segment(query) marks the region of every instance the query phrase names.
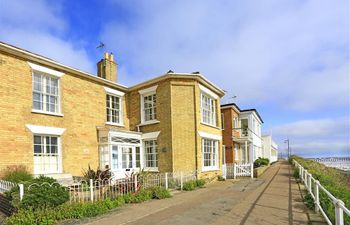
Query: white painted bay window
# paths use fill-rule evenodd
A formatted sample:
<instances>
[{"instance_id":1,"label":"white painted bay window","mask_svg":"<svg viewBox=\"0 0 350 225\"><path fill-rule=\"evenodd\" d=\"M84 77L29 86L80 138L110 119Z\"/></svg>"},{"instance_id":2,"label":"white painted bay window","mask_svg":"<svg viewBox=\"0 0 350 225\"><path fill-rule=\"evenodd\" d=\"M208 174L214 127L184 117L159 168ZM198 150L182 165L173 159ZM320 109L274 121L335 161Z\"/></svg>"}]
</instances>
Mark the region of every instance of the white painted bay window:
<instances>
[{"instance_id":1,"label":"white painted bay window","mask_svg":"<svg viewBox=\"0 0 350 225\"><path fill-rule=\"evenodd\" d=\"M217 100L220 97L213 92L207 88L201 85L199 85L199 87L201 91L201 123L212 126L216 127L217 125L217 112L216 108Z\"/></svg>"},{"instance_id":2,"label":"white painted bay window","mask_svg":"<svg viewBox=\"0 0 350 225\"><path fill-rule=\"evenodd\" d=\"M219 141L211 139L203 138L202 140L202 144L203 164L203 171L216 170L219 168L218 161L218 147Z\"/></svg>"}]
</instances>

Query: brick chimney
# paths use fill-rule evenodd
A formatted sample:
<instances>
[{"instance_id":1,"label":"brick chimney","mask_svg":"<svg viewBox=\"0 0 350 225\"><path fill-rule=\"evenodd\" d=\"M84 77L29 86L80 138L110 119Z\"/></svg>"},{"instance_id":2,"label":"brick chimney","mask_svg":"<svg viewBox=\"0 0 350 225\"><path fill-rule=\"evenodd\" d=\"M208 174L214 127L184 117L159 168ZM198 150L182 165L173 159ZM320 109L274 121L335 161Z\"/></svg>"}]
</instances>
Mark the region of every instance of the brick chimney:
<instances>
[{"instance_id":1,"label":"brick chimney","mask_svg":"<svg viewBox=\"0 0 350 225\"><path fill-rule=\"evenodd\" d=\"M117 65L115 61L114 62L114 57L113 53L104 52L104 58L100 60L97 64L97 76L111 81L113 82L117 82Z\"/></svg>"}]
</instances>

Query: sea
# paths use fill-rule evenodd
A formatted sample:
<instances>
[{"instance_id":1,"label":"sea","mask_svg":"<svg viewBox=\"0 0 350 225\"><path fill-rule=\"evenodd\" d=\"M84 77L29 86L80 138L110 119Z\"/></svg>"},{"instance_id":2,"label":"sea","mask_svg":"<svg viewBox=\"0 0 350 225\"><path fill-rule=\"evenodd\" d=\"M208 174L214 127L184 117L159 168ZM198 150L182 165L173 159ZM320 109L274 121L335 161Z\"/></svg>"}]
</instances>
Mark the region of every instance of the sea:
<instances>
[{"instance_id":1,"label":"sea","mask_svg":"<svg viewBox=\"0 0 350 225\"><path fill-rule=\"evenodd\" d=\"M321 158L310 158L313 160L320 163L324 164L325 166L335 168L340 170L345 171L350 173L350 157L323 157Z\"/></svg>"}]
</instances>

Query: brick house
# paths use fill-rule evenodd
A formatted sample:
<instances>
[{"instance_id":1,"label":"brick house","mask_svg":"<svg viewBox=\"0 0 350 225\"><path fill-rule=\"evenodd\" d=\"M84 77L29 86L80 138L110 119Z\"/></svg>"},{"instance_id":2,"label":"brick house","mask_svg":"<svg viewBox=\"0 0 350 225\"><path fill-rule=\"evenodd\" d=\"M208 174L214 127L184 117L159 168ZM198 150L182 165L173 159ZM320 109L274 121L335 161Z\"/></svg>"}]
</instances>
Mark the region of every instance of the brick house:
<instances>
[{"instance_id":1,"label":"brick house","mask_svg":"<svg viewBox=\"0 0 350 225\"><path fill-rule=\"evenodd\" d=\"M242 110L234 103L227 104L221 105L222 129L224 154L223 159L224 157L223 163L250 163L259 157L263 157L262 152L262 145L261 128L263 121L261 117L256 109L248 109Z\"/></svg>"},{"instance_id":2,"label":"brick house","mask_svg":"<svg viewBox=\"0 0 350 225\"><path fill-rule=\"evenodd\" d=\"M127 173L142 169L158 172L189 171L198 171L198 176L205 177L221 174L222 150L222 141L220 107L220 98L224 95L223 91L198 73L175 73L171 71L163 75L128 88L117 82L117 65L112 54L105 53L104 57L97 65L97 76L64 65L44 57L10 45L0 42L0 113L0 171L11 165L25 165L35 174L62 174L80 175L89 164L93 168L110 168L117 176L122 177Z\"/></svg>"}]
</instances>

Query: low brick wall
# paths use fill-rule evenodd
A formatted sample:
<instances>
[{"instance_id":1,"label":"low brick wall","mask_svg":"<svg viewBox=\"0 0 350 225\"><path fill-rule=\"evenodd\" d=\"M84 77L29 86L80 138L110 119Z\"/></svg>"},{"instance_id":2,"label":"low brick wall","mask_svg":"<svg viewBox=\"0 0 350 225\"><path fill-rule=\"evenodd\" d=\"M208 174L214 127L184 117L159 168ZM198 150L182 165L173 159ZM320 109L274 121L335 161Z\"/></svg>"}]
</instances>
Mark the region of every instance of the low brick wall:
<instances>
[{"instance_id":1,"label":"low brick wall","mask_svg":"<svg viewBox=\"0 0 350 225\"><path fill-rule=\"evenodd\" d=\"M260 177L270 166L270 165L266 166L255 168L253 171L255 179L256 178Z\"/></svg>"},{"instance_id":2,"label":"low brick wall","mask_svg":"<svg viewBox=\"0 0 350 225\"><path fill-rule=\"evenodd\" d=\"M4 213L5 215L10 216L14 210L14 208L6 197L2 194L0 194L0 211Z\"/></svg>"}]
</instances>

